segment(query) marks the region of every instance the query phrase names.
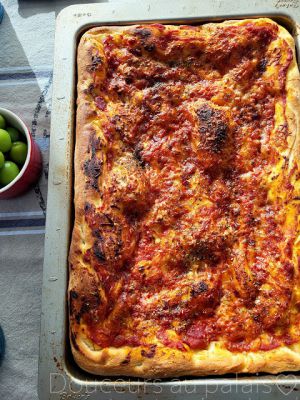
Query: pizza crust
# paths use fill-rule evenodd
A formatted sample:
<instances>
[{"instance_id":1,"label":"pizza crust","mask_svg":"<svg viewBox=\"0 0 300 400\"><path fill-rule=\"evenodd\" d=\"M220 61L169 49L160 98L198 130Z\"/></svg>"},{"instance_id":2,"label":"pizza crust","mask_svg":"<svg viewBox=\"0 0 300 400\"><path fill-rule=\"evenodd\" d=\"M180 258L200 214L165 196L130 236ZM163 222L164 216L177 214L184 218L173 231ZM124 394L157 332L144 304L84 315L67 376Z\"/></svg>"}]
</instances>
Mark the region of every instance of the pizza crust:
<instances>
[{"instance_id":1,"label":"pizza crust","mask_svg":"<svg viewBox=\"0 0 300 400\"><path fill-rule=\"evenodd\" d=\"M162 378L167 377L217 375L229 373L251 373L264 372L275 374L284 371L295 371L300 369L300 350L299 345L284 346L268 351L246 352L231 352L222 347L222 342L212 342L206 350L197 350L181 351L167 347L159 343L153 356L149 358L141 355L142 346L134 347L125 346L118 348L110 347L96 350L94 345L86 336L84 326L78 326L71 321L70 332L70 341L73 355L76 362L83 370L98 375L122 375L146 378ZM75 221L69 258L70 268L69 293L75 286L80 287L80 276L73 271L81 266L77 249L83 246L90 247L93 241L87 234L86 243L82 243L80 232L84 215L83 210L85 199L95 197L93 190L86 187L83 173L81 167L81 162L84 158L86 149L86 143L92 129L90 121L93 117L93 112L85 99L84 90L88 87L91 77L86 68L90 61L92 45L88 38L94 37L100 33L112 33L118 30L124 31L136 28L112 26L89 29L82 37L78 49L78 90L76 130L75 171ZM283 27L279 26L279 36L287 42L292 50L294 55L288 70L286 85L287 101L286 114L290 132L288 155L291 169L295 162L299 168L300 136L299 132L300 120L300 79L298 67L296 61L294 40L291 36ZM222 24L238 26L253 20L226 21ZM276 22L264 18L260 21ZM295 250L295 256L299 254L298 246ZM91 269L90 273L97 279L95 274ZM97 199L98 205L101 206L101 200Z\"/></svg>"},{"instance_id":2,"label":"pizza crust","mask_svg":"<svg viewBox=\"0 0 300 400\"><path fill-rule=\"evenodd\" d=\"M164 378L168 377L195 376L220 375L230 373L251 373L264 372L272 374L276 374L284 371L297 371L300 367L300 359L299 346L293 348L283 347L270 351L234 353L220 347L220 343L212 343L207 350L184 352L164 347L157 348L157 352L153 358L146 358L141 355L142 347L128 348L130 347L114 348L110 347L99 351L92 350L85 339L78 338L77 343L79 350L75 349L72 345L72 350L75 361L81 368L90 373L107 376L121 375L146 378ZM121 365L127 358L130 354L130 362L125 365Z\"/></svg>"}]
</instances>

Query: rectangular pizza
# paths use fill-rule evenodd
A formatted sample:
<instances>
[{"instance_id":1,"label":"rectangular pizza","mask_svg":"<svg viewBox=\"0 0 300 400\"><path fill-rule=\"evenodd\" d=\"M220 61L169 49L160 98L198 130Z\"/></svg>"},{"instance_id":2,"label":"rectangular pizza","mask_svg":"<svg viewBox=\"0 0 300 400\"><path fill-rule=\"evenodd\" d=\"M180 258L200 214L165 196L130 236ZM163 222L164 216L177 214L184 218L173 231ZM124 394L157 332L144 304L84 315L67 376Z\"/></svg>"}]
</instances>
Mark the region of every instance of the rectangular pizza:
<instances>
[{"instance_id":1,"label":"rectangular pizza","mask_svg":"<svg viewBox=\"0 0 300 400\"><path fill-rule=\"evenodd\" d=\"M200 26L149 24L130 26L95 27L83 34L78 49L78 86L75 159L75 220L69 257L69 310L70 342L75 360L82 369L95 374L146 377L169 377L192 375L269 372L300 370L300 280L299 276L300 132L300 88L294 41L286 29L270 19L260 18L204 24Z\"/></svg>"}]
</instances>

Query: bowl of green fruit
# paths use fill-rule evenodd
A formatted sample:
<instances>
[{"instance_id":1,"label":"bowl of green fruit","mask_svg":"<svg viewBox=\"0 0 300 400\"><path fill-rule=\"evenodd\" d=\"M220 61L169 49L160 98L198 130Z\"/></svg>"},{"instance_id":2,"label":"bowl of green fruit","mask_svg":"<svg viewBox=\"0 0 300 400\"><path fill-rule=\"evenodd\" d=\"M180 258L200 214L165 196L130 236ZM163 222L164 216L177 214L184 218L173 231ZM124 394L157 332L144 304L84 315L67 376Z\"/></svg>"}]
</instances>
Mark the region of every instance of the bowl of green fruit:
<instances>
[{"instance_id":1,"label":"bowl of green fruit","mask_svg":"<svg viewBox=\"0 0 300 400\"><path fill-rule=\"evenodd\" d=\"M0 199L6 199L20 195L30 188L39 178L42 168L42 161L40 149L34 141L29 130L25 124L16 114L9 110L0 107Z\"/></svg>"}]
</instances>

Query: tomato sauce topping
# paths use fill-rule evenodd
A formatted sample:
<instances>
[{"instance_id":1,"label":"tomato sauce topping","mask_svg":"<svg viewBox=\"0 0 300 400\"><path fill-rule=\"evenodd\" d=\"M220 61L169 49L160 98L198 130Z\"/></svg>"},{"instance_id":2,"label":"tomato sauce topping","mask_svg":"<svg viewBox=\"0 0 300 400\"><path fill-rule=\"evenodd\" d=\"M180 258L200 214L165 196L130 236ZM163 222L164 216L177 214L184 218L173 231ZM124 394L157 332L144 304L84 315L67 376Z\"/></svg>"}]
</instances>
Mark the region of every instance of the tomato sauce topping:
<instances>
[{"instance_id":1,"label":"tomato sauce topping","mask_svg":"<svg viewBox=\"0 0 300 400\"><path fill-rule=\"evenodd\" d=\"M96 298L87 293L81 303L89 306L76 311L87 324L90 338L101 347L145 344L153 335L166 346L184 351L190 349L205 349L213 340L222 340L230 351L267 350L295 341L295 336L289 331L291 302L294 277L291 250L296 233L291 230L289 243L285 247L284 214L282 203L270 200L265 177L279 159L279 148L287 148L288 127L286 122L275 129L275 106L279 103L285 105L286 74L292 59L292 51L283 39L275 49L272 43L278 39L278 26L270 23L258 24L251 22L238 26L212 24L202 27L175 27L170 29L158 24L143 26L115 35L102 35L104 56L93 56L89 69L94 76L96 91L89 91L97 109L106 143L106 161L99 158L99 143L91 138L91 157L83 162L88 184L104 199L102 207L86 204L84 218L90 230L94 244L84 255L84 259L97 273L102 295ZM275 65L272 74L267 72Z\"/></svg>"}]
</instances>

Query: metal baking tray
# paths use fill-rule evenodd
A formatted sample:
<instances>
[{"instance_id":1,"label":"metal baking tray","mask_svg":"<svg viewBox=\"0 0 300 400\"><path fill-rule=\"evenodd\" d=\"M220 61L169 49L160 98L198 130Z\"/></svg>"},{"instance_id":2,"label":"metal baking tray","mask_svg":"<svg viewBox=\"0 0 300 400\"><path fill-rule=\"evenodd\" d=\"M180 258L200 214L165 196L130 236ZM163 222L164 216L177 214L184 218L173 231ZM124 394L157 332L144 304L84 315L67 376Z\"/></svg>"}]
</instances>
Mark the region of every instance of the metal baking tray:
<instances>
[{"instance_id":1,"label":"metal baking tray","mask_svg":"<svg viewBox=\"0 0 300 400\"><path fill-rule=\"evenodd\" d=\"M43 283L38 392L40 400L87 399L91 400L128 399L205 399L209 398L252 399L264 398L273 400L286 397L296 399L300 384L300 373L288 373L275 376L263 374L251 375L229 375L216 377L145 380L125 377L97 377L84 372L73 362L68 339L67 294L68 267L67 260L73 217L73 169L74 123L76 88L76 49L81 34L87 29L93 26L158 22L163 23L196 23L265 16L272 18L287 28L295 38L297 50L299 54L300 12L300 0L168 0L161 1L130 3L111 3L75 5L65 8L57 18L55 42L54 81L52 107L49 182Z\"/></svg>"}]
</instances>

